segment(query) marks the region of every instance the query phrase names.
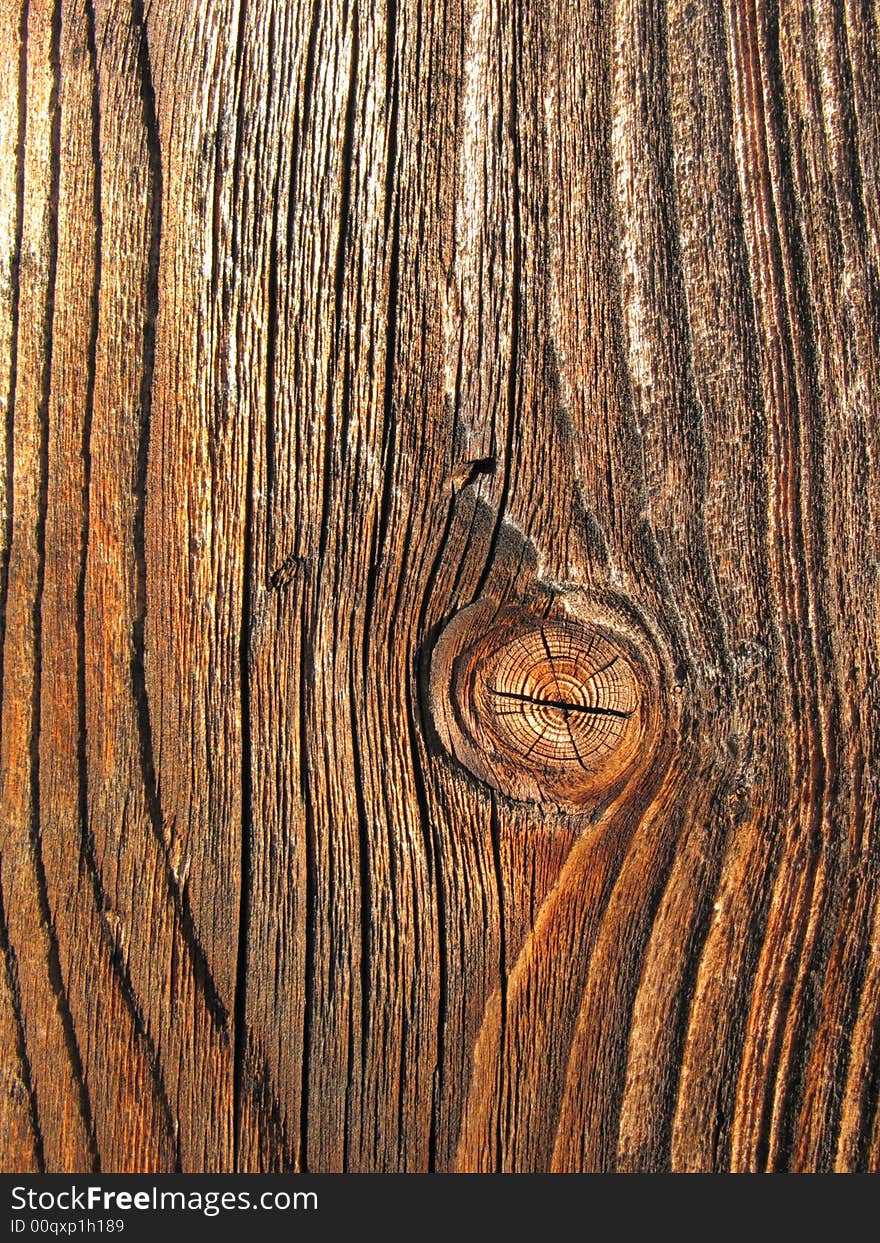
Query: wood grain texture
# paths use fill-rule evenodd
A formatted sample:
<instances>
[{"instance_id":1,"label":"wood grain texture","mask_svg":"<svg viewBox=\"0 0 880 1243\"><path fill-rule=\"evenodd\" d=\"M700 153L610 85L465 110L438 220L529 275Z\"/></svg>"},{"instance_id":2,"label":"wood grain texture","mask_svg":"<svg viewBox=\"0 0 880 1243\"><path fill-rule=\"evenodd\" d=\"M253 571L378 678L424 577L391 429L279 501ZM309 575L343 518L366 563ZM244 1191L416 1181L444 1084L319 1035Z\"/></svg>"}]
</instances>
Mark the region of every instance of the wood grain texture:
<instances>
[{"instance_id":1,"label":"wood grain texture","mask_svg":"<svg viewBox=\"0 0 880 1243\"><path fill-rule=\"evenodd\" d=\"M880 1169L880 530L880 200L880 46L876 8L861 0L379 0L0 0L0 690L0 1163L8 1170L850 1171ZM494 715L487 686L512 697L513 723ZM610 652L597 667L588 636L598 630ZM597 706L623 714L599 734Z\"/></svg>"}]
</instances>

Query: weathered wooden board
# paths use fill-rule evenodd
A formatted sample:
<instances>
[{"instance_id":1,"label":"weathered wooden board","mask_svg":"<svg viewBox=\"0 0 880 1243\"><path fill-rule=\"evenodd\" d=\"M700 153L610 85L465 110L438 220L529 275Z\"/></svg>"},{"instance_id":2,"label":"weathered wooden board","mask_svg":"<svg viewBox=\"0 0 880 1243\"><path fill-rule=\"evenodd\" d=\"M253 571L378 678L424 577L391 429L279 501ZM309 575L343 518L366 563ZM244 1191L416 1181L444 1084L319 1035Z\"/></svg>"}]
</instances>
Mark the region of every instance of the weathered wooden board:
<instances>
[{"instance_id":1,"label":"weathered wooden board","mask_svg":"<svg viewBox=\"0 0 880 1243\"><path fill-rule=\"evenodd\" d=\"M880 627L880 271L880 17L863 0L377 0L0 0L0 654L0 1149L6 1170L857 1170L880 1168Z\"/></svg>"}]
</instances>

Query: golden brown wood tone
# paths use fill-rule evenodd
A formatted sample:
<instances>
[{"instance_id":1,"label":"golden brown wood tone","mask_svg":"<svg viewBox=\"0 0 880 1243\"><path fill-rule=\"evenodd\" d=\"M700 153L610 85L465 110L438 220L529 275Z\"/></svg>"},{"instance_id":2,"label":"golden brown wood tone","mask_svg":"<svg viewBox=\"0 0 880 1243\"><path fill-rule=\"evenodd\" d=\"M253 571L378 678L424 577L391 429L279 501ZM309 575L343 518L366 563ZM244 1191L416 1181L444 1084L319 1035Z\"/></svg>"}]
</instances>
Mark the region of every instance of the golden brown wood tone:
<instances>
[{"instance_id":1,"label":"golden brown wood tone","mask_svg":"<svg viewBox=\"0 0 880 1243\"><path fill-rule=\"evenodd\" d=\"M607 812L612 801L632 779L634 766L649 768L658 741L675 729L675 722L662 718L662 707L672 699L667 688L659 686L638 646L608 624L576 594L551 591L542 607L500 607L496 601L482 599L453 617L433 651L430 684L431 711L438 735L450 755L479 778L514 800L590 811L593 822Z\"/></svg>"},{"instance_id":2,"label":"golden brown wood tone","mask_svg":"<svg viewBox=\"0 0 880 1243\"><path fill-rule=\"evenodd\" d=\"M377 0L0 0L0 390L5 438L0 458L0 1132L6 1170L855 1170L880 1168L880 855L878 851L880 256L880 52L876 8L859 0Z\"/></svg>"}]
</instances>

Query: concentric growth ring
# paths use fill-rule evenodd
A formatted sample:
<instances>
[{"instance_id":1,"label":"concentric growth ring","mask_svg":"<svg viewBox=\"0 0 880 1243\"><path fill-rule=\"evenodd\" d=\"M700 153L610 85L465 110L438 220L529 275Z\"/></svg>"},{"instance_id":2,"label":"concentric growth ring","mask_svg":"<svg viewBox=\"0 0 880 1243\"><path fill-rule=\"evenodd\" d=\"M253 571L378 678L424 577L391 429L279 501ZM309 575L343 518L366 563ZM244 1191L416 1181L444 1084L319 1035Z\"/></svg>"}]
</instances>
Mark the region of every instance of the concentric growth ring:
<instances>
[{"instance_id":1,"label":"concentric growth ring","mask_svg":"<svg viewBox=\"0 0 880 1243\"><path fill-rule=\"evenodd\" d=\"M513 798L582 806L602 795L612 795L630 773L650 734L655 697L653 682L634 642L602 620L567 615L546 617L520 605L500 609L487 602L480 602L454 617L438 640L432 660L431 703L438 734L449 752L471 772Z\"/></svg>"}]
</instances>

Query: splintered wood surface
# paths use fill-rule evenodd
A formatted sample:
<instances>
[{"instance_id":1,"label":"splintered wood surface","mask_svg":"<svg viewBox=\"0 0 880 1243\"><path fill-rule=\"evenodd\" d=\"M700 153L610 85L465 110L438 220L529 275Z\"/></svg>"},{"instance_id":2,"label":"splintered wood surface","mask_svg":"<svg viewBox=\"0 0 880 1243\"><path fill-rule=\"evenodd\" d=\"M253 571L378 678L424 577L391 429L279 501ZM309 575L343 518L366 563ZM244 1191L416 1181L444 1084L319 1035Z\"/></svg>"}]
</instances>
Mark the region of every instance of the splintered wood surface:
<instances>
[{"instance_id":1,"label":"splintered wood surface","mask_svg":"<svg viewBox=\"0 0 880 1243\"><path fill-rule=\"evenodd\" d=\"M0 678L0 1150L6 1170L591 1171L880 1169L880 633L880 436L880 37L870 0L0 0Z\"/></svg>"}]
</instances>

